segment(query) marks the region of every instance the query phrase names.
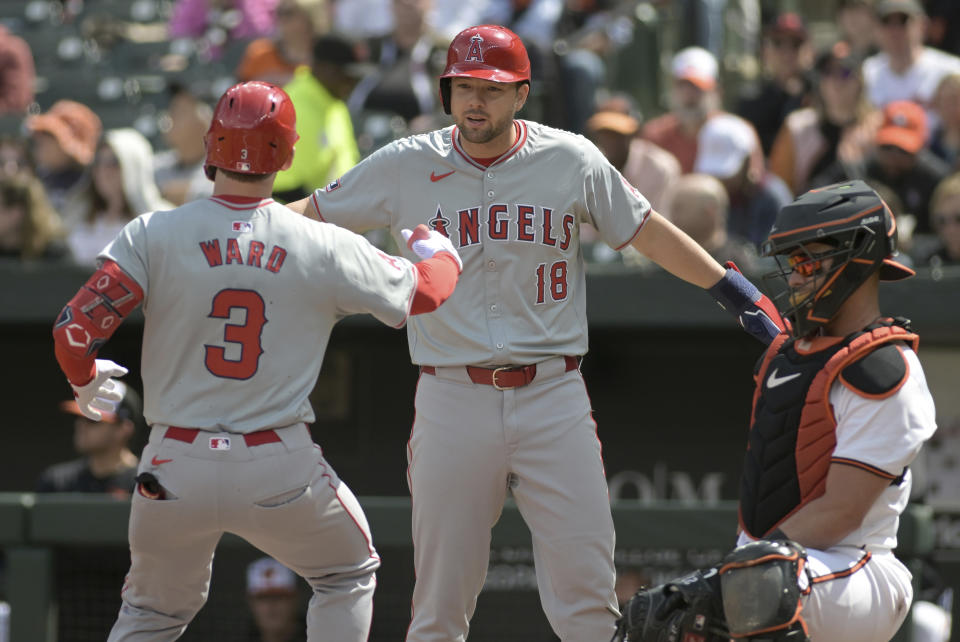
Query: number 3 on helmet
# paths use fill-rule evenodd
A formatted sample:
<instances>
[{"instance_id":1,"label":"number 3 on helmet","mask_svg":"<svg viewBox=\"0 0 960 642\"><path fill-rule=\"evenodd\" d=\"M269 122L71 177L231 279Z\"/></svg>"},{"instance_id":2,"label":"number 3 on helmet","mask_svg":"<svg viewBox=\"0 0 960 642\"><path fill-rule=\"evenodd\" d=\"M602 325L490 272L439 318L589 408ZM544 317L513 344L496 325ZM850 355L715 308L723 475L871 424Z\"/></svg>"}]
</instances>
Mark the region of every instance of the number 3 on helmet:
<instances>
[{"instance_id":1,"label":"number 3 on helmet","mask_svg":"<svg viewBox=\"0 0 960 642\"><path fill-rule=\"evenodd\" d=\"M211 125L205 137L206 150L205 171L212 181L215 173L213 167L243 174L270 174L283 169L292 158L294 145L299 137L295 128L296 118L294 106L289 96L280 87L260 81L238 83L231 87L222 95L214 111Z\"/></svg>"}]
</instances>

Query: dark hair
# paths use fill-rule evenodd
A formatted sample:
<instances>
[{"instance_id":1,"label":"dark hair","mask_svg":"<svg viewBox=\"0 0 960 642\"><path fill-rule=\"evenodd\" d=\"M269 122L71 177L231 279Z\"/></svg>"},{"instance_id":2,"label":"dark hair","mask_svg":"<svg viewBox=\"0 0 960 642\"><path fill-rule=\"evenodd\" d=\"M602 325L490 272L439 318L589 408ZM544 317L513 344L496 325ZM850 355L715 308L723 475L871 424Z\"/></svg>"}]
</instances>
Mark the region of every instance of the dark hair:
<instances>
[{"instance_id":1,"label":"dark hair","mask_svg":"<svg viewBox=\"0 0 960 642\"><path fill-rule=\"evenodd\" d=\"M23 207L25 216L21 226L21 258L30 259L42 256L51 242L62 239L65 235L60 217L51 205L41 182L31 174L21 173L19 174L0 177L0 203L8 207Z\"/></svg>"}]
</instances>

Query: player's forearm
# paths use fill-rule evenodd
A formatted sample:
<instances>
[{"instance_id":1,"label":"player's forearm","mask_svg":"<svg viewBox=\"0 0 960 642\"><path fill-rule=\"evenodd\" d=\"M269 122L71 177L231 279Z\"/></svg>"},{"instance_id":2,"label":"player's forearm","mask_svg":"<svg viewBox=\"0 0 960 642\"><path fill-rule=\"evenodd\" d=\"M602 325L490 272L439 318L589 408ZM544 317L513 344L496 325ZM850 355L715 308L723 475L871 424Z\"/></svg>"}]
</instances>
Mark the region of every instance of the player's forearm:
<instances>
[{"instance_id":1,"label":"player's forearm","mask_svg":"<svg viewBox=\"0 0 960 642\"><path fill-rule=\"evenodd\" d=\"M647 221L633 243L633 247L672 274L686 281L706 289L717 283L723 277L725 270L699 244L655 211L651 211Z\"/></svg>"},{"instance_id":2,"label":"player's forearm","mask_svg":"<svg viewBox=\"0 0 960 642\"><path fill-rule=\"evenodd\" d=\"M427 313L436 310L453 292L459 277L459 266L454 258L449 254L441 252L437 254L432 258L421 261L414 266L418 274L418 280L417 287L411 307L410 315Z\"/></svg>"},{"instance_id":3,"label":"player's forearm","mask_svg":"<svg viewBox=\"0 0 960 642\"><path fill-rule=\"evenodd\" d=\"M72 384L82 386L92 380L95 374L95 361L98 350L112 335L125 317L137 307L143 298L142 288L112 261L108 261L97 270L62 310L55 323L53 330L56 357L61 369Z\"/></svg>"},{"instance_id":4,"label":"player's forearm","mask_svg":"<svg viewBox=\"0 0 960 642\"><path fill-rule=\"evenodd\" d=\"M317 221L321 221L322 219L312 201L312 196L308 196L308 197L286 204L286 206L299 214Z\"/></svg>"}]
</instances>

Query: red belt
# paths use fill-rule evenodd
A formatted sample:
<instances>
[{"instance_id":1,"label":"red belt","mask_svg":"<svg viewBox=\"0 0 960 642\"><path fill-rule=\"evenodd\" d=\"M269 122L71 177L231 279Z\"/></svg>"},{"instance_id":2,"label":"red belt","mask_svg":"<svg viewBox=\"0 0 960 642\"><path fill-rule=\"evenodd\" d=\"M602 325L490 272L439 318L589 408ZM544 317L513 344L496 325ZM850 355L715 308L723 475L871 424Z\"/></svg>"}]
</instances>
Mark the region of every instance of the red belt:
<instances>
[{"instance_id":1,"label":"red belt","mask_svg":"<svg viewBox=\"0 0 960 642\"><path fill-rule=\"evenodd\" d=\"M269 443L278 443L282 441L281 439L273 429L268 429L249 433L244 433L243 438L247 446L256 446ZM164 433L164 438L175 439L188 443L192 443L200 432L208 432L198 429L173 426L169 426Z\"/></svg>"},{"instance_id":2,"label":"red belt","mask_svg":"<svg viewBox=\"0 0 960 642\"><path fill-rule=\"evenodd\" d=\"M534 380L537 372L536 364L522 366L506 366L495 368L485 368L473 366L465 366L467 373L471 381L476 384L490 385L499 390L506 390L526 386ZM564 356L566 372L579 368L579 358L572 356ZM420 371L425 374L436 375L436 368L432 366L421 366Z\"/></svg>"}]
</instances>

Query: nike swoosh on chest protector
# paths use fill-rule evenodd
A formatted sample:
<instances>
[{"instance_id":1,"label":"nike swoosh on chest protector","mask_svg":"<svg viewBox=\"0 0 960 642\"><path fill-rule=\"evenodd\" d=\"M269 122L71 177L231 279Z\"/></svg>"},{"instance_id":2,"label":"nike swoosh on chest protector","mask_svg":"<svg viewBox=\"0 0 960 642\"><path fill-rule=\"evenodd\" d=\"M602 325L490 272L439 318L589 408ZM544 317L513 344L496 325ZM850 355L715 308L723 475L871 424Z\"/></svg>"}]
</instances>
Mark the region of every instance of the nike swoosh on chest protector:
<instances>
[{"instance_id":1,"label":"nike swoosh on chest protector","mask_svg":"<svg viewBox=\"0 0 960 642\"><path fill-rule=\"evenodd\" d=\"M802 373L796 373L781 377L777 376L778 369L776 367L770 374L767 380L767 388L773 388L801 376Z\"/></svg>"}]
</instances>

